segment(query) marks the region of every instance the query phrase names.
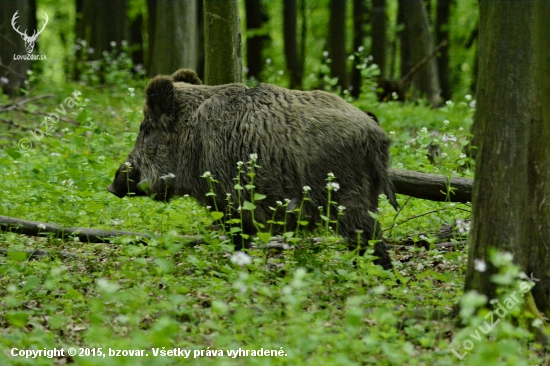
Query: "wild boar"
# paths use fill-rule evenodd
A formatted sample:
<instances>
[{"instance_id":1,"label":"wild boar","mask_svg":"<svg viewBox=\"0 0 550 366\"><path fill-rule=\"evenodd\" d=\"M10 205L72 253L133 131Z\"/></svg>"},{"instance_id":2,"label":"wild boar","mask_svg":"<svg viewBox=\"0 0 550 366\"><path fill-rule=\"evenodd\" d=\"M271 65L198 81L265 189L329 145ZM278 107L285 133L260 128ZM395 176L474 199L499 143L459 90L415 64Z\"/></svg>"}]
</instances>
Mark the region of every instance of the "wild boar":
<instances>
[{"instance_id":1,"label":"wild boar","mask_svg":"<svg viewBox=\"0 0 550 366\"><path fill-rule=\"evenodd\" d=\"M153 78L145 89L144 116L135 145L117 172L114 181L106 189L121 198L129 193L152 196L156 200L165 201L175 196L190 195L204 205L212 205L215 198L218 211L225 212L228 204L227 195L231 194L231 207L238 207L235 179L238 175L238 163L250 161L251 154L256 154L258 167L254 180L255 192L266 195L265 199L255 202L254 219L262 224L271 219L278 200L290 199L290 206L299 206L305 186L310 186L309 199L304 205L302 217L308 217L313 223L321 220L319 207L327 207L327 177L330 172L335 176L331 201L345 207L344 215L339 218L339 232L347 241L351 250L357 246L357 229L362 231L361 237L363 244L372 239L381 239L380 226L368 212L377 212L379 194L385 193L393 205L397 205L392 184L388 176L389 146L390 142L379 125L368 115L336 96L322 91L297 91L266 84L250 88L242 84L204 86L192 70L182 69L170 76L158 76ZM376 263L387 269L393 267L384 244L381 240L375 246ZM244 233L251 235L256 231L250 211L242 210ZM207 180L201 177L207 171L220 183L214 184L215 197L206 195L210 190ZM241 169L241 185L249 184L250 179L246 172L246 164ZM291 230L296 227L297 218L290 216L287 229ZM250 200L247 189L240 192L242 201ZM284 213L279 209L275 220L282 220ZM336 207L331 209L331 219L336 219ZM366 243L359 248L363 254Z\"/></svg>"}]
</instances>

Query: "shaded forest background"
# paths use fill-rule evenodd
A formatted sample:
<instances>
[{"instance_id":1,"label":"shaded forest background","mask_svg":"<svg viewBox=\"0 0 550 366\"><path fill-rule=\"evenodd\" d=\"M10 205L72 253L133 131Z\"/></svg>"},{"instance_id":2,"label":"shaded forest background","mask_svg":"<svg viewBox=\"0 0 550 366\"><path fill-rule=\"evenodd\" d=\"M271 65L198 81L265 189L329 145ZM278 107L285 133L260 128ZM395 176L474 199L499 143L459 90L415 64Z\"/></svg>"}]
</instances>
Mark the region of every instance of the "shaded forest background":
<instances>
[{"instance_id":1,"label":"shaded forest background","mask_svg":"<svg viewBox=\"0 0 550 366\"><path fill-rule=\"evenodd\" d=\"M278 1L242 0L238 2L242 36L243 80L252 85L258 82L266 82L299 89L328 89L358 97L362 89L380 87L385 90L378 95L380 99L398 99L425 96L435 105L440 105L442 101L473 93L475 89L478 8L476 0L455 1L451 0L411 1L373 0L300 0ZM50 19L47 30L40 35L35 53L46 54L49 62L33 64L46 79L62 82L69 79L100 83L109 82L108 69L128 67L135 73L150 77L159 74L168 74L181 67L193 68L204 80L204 10L202 0L153 1L139 0L121 0L101 1L83 0L60 2L48 0L15 0L2 3L1 34L12 34L10 22L16 8L23 15L18 21L22 28L35 29L41 24L43 13L47 13ZM3 46L1 75L15 82L12 52ZM420 92L412 92L411 85Z\"/></svg>"}]
</instances>

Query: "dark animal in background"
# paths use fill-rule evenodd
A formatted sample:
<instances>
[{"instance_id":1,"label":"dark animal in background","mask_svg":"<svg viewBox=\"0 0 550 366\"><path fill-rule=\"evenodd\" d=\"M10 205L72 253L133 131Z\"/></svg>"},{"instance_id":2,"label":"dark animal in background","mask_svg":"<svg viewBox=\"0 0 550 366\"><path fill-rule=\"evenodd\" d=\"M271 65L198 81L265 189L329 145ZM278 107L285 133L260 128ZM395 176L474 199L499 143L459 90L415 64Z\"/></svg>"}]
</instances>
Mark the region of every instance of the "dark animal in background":
<instances>
[{"instance_id":1,"label":"dark animal in background","mask_svg":"<svg viewBox=\"0 0 550 366\"><path fill-rule=\"evenodd\" d=\"M232 194L233 207L237 207L237 193L234 188L238 162L248 162L251 154L256 154L258 167L254 181L255 192L265 194L267 198L256 202L255 220L264 223L271 219L276 202L288 199L297 206L301 202L304 186L310 186L310 202L305 202L304 213L314 222L320 222L319 206L327 207L326 181L328 173L333 173L339 186L333 193L332 200L346 208L339 222L339 232L348 242L350 250L357 246L357 230L362 230L361 238L364 243L371 239L381 239L381 228L368 211L377 212L379 194L385 193L393 205L397 205L392 184L388 177L389 141L380 126L366 114L335 95L320 91L296 91L265 84L250 88L242 84L211 86L202 85L193 70L182 69L170 76L157 76L151 80L145 90L144 117L135 145L118 171L113 182L107 189L121 199L130 192L139 195L147 194L161 201L188 194L204 205L212 205L212 197L205 196L209 191L207 180L201 177L207 170L219 183L214 186L218 211L226 212L226 193ZM376 263L388 268L393 267L384 244L381 240L375 246ZM251 234L255 232L250 212L243 210L244 233ZM243 187L249 180L244 167L241 177ZM286 229L293 230L296 226L296 218L292 218ZM241 200L250 200L245 189ZM366 243L358 249L364 253Z\"/></svg>"}]
</instances>

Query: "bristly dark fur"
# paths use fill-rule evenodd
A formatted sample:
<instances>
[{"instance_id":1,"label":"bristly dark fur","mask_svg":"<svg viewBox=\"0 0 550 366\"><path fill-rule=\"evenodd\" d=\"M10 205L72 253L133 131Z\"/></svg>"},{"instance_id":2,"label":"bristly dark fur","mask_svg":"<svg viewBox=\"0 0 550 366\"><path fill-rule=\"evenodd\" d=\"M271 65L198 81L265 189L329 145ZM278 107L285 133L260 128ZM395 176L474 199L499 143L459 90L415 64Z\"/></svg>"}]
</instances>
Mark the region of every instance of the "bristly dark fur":
<instances>
[{"instance_id":1,"label":"bristly dark fur","mask_svg":"<svg viewBox=\"0 0 550 366\"><path fill-rule=\"evenodd\" d=\"M312 222L320 220L319 206L327 207L326 177L328 173L333 173L340 188L333 193L332 200L346 208L339 222L339 231L348 241L350 247L354 249L357 239L356 230L363 230L362 241L381 238L380 227L368 212L377 212L379 193L385 193L395 208L397 204L392 184L388 176L389 140L376 122L363 112L334 95L320 91L294 91L263 83L252 89L240 84L213 86L202 85L193 71L182 69L170 76L158 76L152 79L146 89L145 116L135 145L126 160L139 172L139 180L148 182L148 194L162 201L173 196L188 194L203 204L213 206L207 181L199 176L208 170L219 183L214 185L218 210L226 211L226 193L232 194L233 207L237 207L237 194L234 188L238 162L248 162L251 154L257 154L259 168L254 181L255 191L267 195L267 199L256 202L255 219L264 223L271 219L273 212L269 208L286 198L299 205L303 195L303 186L311 186L310 201L305 204L304 213ZM109 190L122 197L128 188L123 164ZM382 242L375 249L379 264L391 269L391 262ZM245 231L252 234L255 229L249 212L243 210ZM244 168L241 177L243 186L250 181ZM296 225L295 217L286 228L291 231ZM246 189L242 199L249 200ZM283 213L279 214L276 220L282 220ZM170 173L175 174L175 178L166 177ZM334 219L337 211L333 208Z\"/></svg>"}]
</instances>

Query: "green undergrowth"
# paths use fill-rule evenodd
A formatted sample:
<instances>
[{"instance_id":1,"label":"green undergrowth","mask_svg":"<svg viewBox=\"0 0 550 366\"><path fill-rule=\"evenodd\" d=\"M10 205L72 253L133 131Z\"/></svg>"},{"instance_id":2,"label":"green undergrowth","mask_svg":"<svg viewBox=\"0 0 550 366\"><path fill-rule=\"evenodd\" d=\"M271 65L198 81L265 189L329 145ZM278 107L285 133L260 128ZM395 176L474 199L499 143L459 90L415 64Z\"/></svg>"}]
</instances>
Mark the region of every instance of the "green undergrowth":
<instances>
[{"instance_id":1,"label":"green undergrowth","mask_svg":"<svg viewBox=\"0 0 550 366\"><path fill-rule=\"evenodd\" d=\"M146 232L153 236L146 246L133 243L131 238L120 238L111 243L97 244L47 237L31 237L9 233L0 233L0 248L7 250L0 259L0 365L49 365L68 361L83 365L158 365L191 363L199 365L358 365L372 364L449 365L475 360L514 365L539 363L541 354L527 333L500 330L478 342L462 362L452 351L461 349L453 339L458 330L454 320L434 316L451 311L461 298L464 280L467 248L445 251L409 245L390 249L396 271L385 271L372 264L372 258L349 253L339 237L322 231L300 235L299 248L291 250L254 249L239 255L212 227L212 216L191 198L182 197L165 204L143 197L118 199L105 190L135 140L141 120L144 81L126 81L100 86L80 83L50 84L38 83L28 98L51 93L52 97L28 102L25 111L0 114L0 215L70 226ZM473 167L467 153L474 103L468 95L437 110L420 103L378 103L367 97L354 102L359 108L375 113L391 140L392 167L450 176L473 177ZM393 244L421 242L434 243L440 227L471 218L469 204L436 202L399 196L400 212L396 212L382 195L377 216L384 229L384 237ZM9 356L13 349L51 349L55 347L100 348L107 356L85 354L72 357L26 359ZM43 113L56 113L62 103L66 109L65 120L58 121L40 140L33 137L43 120ZM121 350L146 349L149 357L109 357L108 348ZM227 350L277 351L277 356L229 356ZM516 348L516 358L491 355L501 341ZM152 349L168 351L176 348L191 351L188 360L181 356L154 356ZM179 235L201 235L208 245L192 246ZM25 250L42 249L55 254L50 257L29 257ZM464 319L471 329L477 322L474 312ZM414 309L425 309L428 317L409 316ZM80 99L73 107L68 106L75 89ZM513 323L502 321L508 328L519 329ZM464 239L458 235L449 241L457 243ZM437 152L430 162L428 151ZM68 253L73 256L58 256L54 253Z\"/></svg>"}]
</instances>

